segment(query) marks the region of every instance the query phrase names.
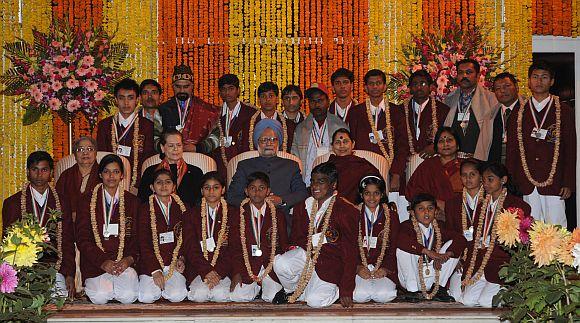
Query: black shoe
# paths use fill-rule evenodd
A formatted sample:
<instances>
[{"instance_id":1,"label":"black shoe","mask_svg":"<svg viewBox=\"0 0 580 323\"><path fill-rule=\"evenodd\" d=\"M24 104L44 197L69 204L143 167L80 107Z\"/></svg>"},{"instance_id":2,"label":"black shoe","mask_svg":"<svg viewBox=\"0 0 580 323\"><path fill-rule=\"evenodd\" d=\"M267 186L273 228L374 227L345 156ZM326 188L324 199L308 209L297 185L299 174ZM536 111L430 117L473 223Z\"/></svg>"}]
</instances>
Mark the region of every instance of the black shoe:
<instances>
[{"instance_id":1,"label":"black shoe","mask_svg":"<svg viewBox=\"0 0 580 323\"><path fill-rule=\"evenodd\" d=\"M418 291L416 292L407 292L407 293L404 297L405 301L412 303L417 303L422 301L425 300L424 295L423 297L422 292Z\"/></svg>"},{"instance_id":2,"label":"black shoe","mask_svg":"<svg viewBox=\"0 0 580 323\"><path fill-rule=\"evenodd\" d=\"M287 304L288 302L288 298L292 293L287 294L283 288L279 291L278 291L272 301L273 304Z\"/></svg>"},{"instance_id":3,"label":"black shoe","mask_svg":"<svg viewBox=\"0 0 580 323\"><path fill-rule=\"evenodd\" d=\"M434 301L445 302L454 302L455 300L453 297L448 294L447 288L440 286L436 294L433 298Z\"/></svg>"}]
</instances>

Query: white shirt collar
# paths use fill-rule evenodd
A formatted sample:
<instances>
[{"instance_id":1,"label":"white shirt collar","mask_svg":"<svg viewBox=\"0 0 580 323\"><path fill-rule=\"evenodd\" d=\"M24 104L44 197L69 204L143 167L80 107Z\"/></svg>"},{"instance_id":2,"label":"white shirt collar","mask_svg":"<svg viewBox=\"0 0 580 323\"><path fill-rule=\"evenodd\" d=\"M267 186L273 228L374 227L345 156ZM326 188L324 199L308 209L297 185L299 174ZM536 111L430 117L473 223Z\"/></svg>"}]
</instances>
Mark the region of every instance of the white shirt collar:
<instances>
[{"instance_id":1,"label":"white shirt collar","mask_svg":"<svg viewBox=\"0 0 580 323\"><path fill-rule=\"evenodd\" d=\"M373 224L378 218L378 217L380 209L380 205L376 207L375 211L373 213L365 204L364 208L365 212L365 216L366 216L368 220L370 214L371 217L372 215Z\"/></svg>"},{"instance_id":2,"label":"white shirt collar","mask_svg":"<svg viewBox=\"0 0 580 323\"><path fill-rule=\"evenodd\" d=\"M241 108L241 103L238 99L237 103L232 112L233 114L232 119L238 116L239 113ZM222 106L222 116L226 116L228 109L229 109L227 103L224 102Z\"/></svg>"},{"instance_id":3,"label":"white shirt collar","mask_svg":"<svg viewBox=\"0 0 580 323\"><path fill-rule=\"evenodd\" d=\"M479 190L478 193L474 196L476 197L470 197L472 196L468 193L466 194L467 200L468 201L466 201L469 207L473 210L475 209L476 204L479 194Z\"/></svg>"},{"instance_id":4,"label":"white shirt collar","mask_svg":"<svg viewBox=\"0 0 580 323\"><path fill-rule=\"evenodd\" d=\"M219 205L214 208L213 208L208 205L207 207L208 209L208 214L211 218L214 222L216 218L216 216L217 210L219 206Z\"/></svg>"},{"instance_id":5,"label":"white shirt collar","mask_svg":"<svg viewBox=\"0 0 580 323\"><path fill-rule=\"evenodd\" d=\"M538 102L532 95L532 102L535 108L538 112L542 111L549 103L551 99L551 95L549 95L549 96L540 102Z\"/></svg>"},{"instance_id":6,"label":"white shirt collar","mask_svg":"<svg viewBox=\"0 0 580 323\"><path fill-rule=\"evenodd\" d=\"M267 117L264 113L263 111L260 112L261 118L262 119L266 119L268 118L273 120L277 120L277 114L276 110L273 114L272 117Z\"/></svg>"},{"instance_id":7,"label":"white shirt collar","mask_svg":"<svg viewBox=\"0 0 580 323\"><path fill-rule=\"evenodd\" d=\"M318 225L321 218L328 208L333 197L329 197L322 205L320 205L314 219L316 225L317 224ZM312 197L310 197L305 200L305 204L306 210L309 216L310 217L312 217L310 213L312 209L313 203L314 205L315 199Z\"/></svg>"},{"instance_id":8,"label":"white shirt collar","mask_svg":"<svg viewBox=\"0 0 580 323\"><path fill-rule=\"evenodd\" d=\"M294 121L295 123L299 123L301 118L301 112L299 111L294 119L292 119L287 115L286 111L283 111L283 116L287 119Z\"/></svg>"},{"instance_id":9,"label":"white shirt collar","mask_svg":"<svg viewBox=\"0 0 580 323\"><path fill-rule=\"evenodd\" d=\"M344 116L347 111L352 105L353 101L351 100L349 104L344 108L342 108L335 100L335 106L337 114L342 118L344 118Z\"/></svg>"},{"instance_id":10,"label":"white shirt collar","mask_svg":"<svg viewBox=\"0 0 580 323\"><path fill-rule=\"evenodd\" d=\"M113 198L107 191L103 186L103 189L105 197L107 204L111 205L111 201ZM118 188L115 194L113 202L114 200L115 204L118 200L119 198L119 190Z\"/></svg>"},{"instance_id":11,"label":"white shirt collar","mask_svg":"<svg viewBox=\"0 0 580 323\"><path fill-rule=\"evenodd\" d=\"M259 209L252 203L250 203L250 206L252 214L255 218L257 218L259 213L264 217L266 213L267 203L264 203L260 209Z\"/></svg>"},{"instance_id":12,"label":"white shirt collar","mask_svg":"<svg viewBox=\"0 0 580 323\"><path fill-rule=\"evenodd\" d=\"M31 186L30 186L32 194L32 196L40 206L43 206L47 200L49 188L46 189L44 193L41 193L39 192Z\"/></svg>"},{"instance_id":13,"label":"white shirt collar","mask_svg":"<svg viewBox=\"0 0 580 323\"><path fill-rule=\"evenodd\" d=\"M419 227L423 234L425 234L425 232L428 232L432 227L432 223L427 227L421 223L419 221L418 223Z\"/></svg>"},{"instance_id":14,"label":"white shirt collar","mask_svg":"<svg viewBox=\"0 0 580 323\"><path fill-rule=\"evenodd\" d=\"M119 124L126 128L127 127L128 127L136 116L136 112L134 112L126 119L120 114L122 113L118 113L118 120Z\"/></svg>"},{"instance_id":15,"label":"white shirt collar","mask_svg":"<svg viewBox=\"0 0 580 323\"><path fill-rule=\"evenodd\" d=\"M377 109L379 109L379 111L385 111L385 100L383 99L379 104L378 108L371 103L370 106L370 108L372 115L376 115L377 113Z\"/></svg>"},{"instance_id":16,"label":"white shirt collar","mask_svg":"<svg viewBox=\"0 0 580 323\"><path fill-rule=\"evenodd\" d=\"M421 104L418 104L414 99L413 102L413 108L415 112L419 116L424 109L429 101L429 97L426 101Z\"/></svg>"}]
</instances>

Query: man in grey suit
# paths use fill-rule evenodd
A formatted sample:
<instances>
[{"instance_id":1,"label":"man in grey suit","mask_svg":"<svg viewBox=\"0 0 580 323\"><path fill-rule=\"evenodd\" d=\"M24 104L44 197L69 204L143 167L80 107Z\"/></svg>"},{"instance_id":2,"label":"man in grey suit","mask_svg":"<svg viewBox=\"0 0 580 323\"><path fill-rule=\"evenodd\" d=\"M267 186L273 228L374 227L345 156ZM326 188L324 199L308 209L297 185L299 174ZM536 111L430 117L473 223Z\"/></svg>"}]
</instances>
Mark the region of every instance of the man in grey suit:
<instances>
[{"instance_id":1,"label":"man in grey suit","mask_svg":"<svg viewBox=\"0 0 580 323\"><path fill-rule=\"evenodd\" d=\"M305 94L310 106L310 113L306 119L301 123L297 125L294 135L291 152L301 159L304 171L303 176L305 184L310 186L310 174L313 167L313 163L316 157L330 152L332 134L337 130L341 128L348 128L345 122L337 115L328 113L329 103L328 90L322 83L314 83L306 90Z\"/></svg>"},{"instance_id":2,"label":"man in grey suit","mask_svg":"<svg viewBox=\"0 0 580 323\"><path fill-rule=\"evenodd\" d=\"M493 136L493 118L498 108L498 102L494 94L477 83L480 77L480 66L478 62L473 59L464 59L456 62L458 88L449 94L443 102L451 108L445 121L445 125L453 128L459 136L460 140L460 152L480 160L487 160Z\"/></svg>"},{"instance_id":3,"label":"man in grey suit","mask_svg":"<svg viewBox=\"0 0 580 323\"><path fill-rule=\"evenodd\" d=\"M228 190L227 197L228 203L239 206L242 200L246 197L244 191L246 187L248 175L258 171L266 173L269 177L271 185L272 194L269 198L278 208L282 208L288 215L290 210L294 205L308 197L307 189L302 179L299 166L295 161L278 157L277 153L281 146L283 135L282 126L279 121L265 118L258 122L254 129L253 140L258 143L258 147L259 157L244 160L239 163Z\"/></svg>"}]
</instances>

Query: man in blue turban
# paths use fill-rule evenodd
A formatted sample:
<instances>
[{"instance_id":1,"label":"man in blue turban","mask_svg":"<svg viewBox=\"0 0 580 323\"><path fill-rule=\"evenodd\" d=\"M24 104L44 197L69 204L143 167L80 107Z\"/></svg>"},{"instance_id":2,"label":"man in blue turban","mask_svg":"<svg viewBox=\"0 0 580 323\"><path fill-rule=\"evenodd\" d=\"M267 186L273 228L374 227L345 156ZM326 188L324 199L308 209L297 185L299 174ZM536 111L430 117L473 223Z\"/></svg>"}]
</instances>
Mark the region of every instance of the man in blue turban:
<instances>
[{"instance_id":1,"label":"man in blue turban","mask_svg":"<svg viewBox=\"0 0 580 323\"><path fill-rule=\"evenodd\" d=\"M259 143L259 139L262 135L265 130L270 129L273 131L277 139L278 146L277 151L281 148L283 140L283 128L281 124L278 120L270 119L261 119L255 126L253 136L253 142ZM258 145L258 151L261 145Z\"/></svg>"}]
</instances>

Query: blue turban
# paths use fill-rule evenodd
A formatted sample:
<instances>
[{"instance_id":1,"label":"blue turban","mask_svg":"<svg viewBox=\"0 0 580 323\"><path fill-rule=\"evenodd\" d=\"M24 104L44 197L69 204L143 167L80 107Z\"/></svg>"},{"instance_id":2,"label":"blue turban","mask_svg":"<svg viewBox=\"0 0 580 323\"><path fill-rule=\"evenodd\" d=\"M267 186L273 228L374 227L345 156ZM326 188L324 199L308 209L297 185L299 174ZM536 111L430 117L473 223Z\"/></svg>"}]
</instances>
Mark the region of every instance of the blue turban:
<instances>
[{"instance_id":1,"label":"blue turban","mask_svg":"<svg viewBox=\"0 0 580 323\"><path fill-rule=\"evenodd\" d=\"M257 148L259 138L262 134L265 129L269 128L275 131L279 144L279 150L283 143L283 128L280 122L276 120L267 118L261 120L256 124L254 128L253 139L254 144Z\"/></svg>"}]
</instances>

